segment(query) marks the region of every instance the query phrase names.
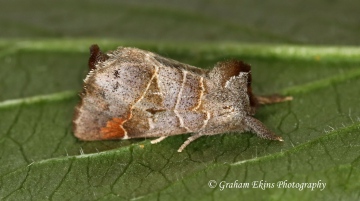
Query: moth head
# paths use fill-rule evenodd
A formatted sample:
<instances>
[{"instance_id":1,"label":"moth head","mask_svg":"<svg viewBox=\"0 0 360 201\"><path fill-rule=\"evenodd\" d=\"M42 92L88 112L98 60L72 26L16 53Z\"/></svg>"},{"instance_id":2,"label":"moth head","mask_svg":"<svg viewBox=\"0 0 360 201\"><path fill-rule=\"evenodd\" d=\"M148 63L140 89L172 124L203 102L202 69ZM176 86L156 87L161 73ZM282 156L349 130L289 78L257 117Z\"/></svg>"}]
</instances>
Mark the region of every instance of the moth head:
<instances>
[{"instance_id":1,"label":"moth head","mask_svg":"<svg viewBox=\"0 0 360 201\"><path fill-rule=\"evenodd\" d=\"M237 82L246 82L244 83L236 83L246 89L246 95L248 96L249 100L249 104L251 108L255 108L257 104L256 98L252 92L251 81L252 81L251 70L251 66L242 61L236 60L232 60L228 61L222 62L217 63L215 67L208 74L211 79L215 81L215 83L223 87L223 88L227 87L226 85ZM227 86L231 88L233 86ZM237 90L241 90L239 89L234 89Z\"/></svg>"}]
</instances>

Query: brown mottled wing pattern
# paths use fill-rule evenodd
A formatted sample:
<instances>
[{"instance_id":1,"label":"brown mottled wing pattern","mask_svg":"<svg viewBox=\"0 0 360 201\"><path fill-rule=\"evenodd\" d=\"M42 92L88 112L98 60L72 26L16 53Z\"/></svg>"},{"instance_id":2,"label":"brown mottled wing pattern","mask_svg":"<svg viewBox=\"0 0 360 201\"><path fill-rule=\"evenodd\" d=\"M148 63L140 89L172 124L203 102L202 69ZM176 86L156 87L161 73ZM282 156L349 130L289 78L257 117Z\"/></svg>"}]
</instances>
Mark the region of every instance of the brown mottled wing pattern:
<instances>
[{"instance_id":1,"label":"brown mottled wing pattern","mask_svg":"<svg viewBox=\"0 0 360 201\"><path fill-rule=\"evenodd\" d=\"M203 123L203 119L207 117L205 113L197 110L199 108L204 90L203 85L203 79L200 75L205 73L206 71L172 60L164 58L153 53L133 48L121 48L109 54L107 60L99 62L93 70L89 74L85 80L85 89L82 95L82 100L77 108L74 123L75 126L74 131L77 137L83 140L114 139L122 139L141 137L153 137L161 135L173 135L196 131L202 127Z\"/></svg>"},{"instance_id":2,"label":"brown mottled wing pattern","mask_svg":"<svg viewBox=\"0 0 360 201\"><path fill-rule=\"evenodd\" d=\"M85 80L84 91L81 96L82 100L76 109L74 121L74 132L77 137L83 140L114 139L128 138L126 130L122 133L115 135L115 133L106 133L117 129L110 127L118 122L125 123L132 118L131 109L143 96L155 74L156 68L146 62L145 54L134 50L130 48L123 48L116 51L116 54L110 54L107 60L98 64L95 69L91 71ZM114 121L113 123L108 121Z\"/></svg>"},{"instance_id":3,"label":"brown mottled wing pattern","mask_svg":"<svg viewBox=\"0 0 360 201\"><path fill-rule=\"evenodd\" d=\"M203 78L200 73L204 74L206 71L197 69L197 68L168 59L164 58L152 53L148 53L149 64L155 63L157 67L157 72L150 84L150 86L140 101L133 106L133 118L123 125L128 132L129 137L153 137L165 135L167 136L198 131L203 125L204 119L208 118L202 111L195 111L199 108L204 89L203 86ZM188 70L193 68L193 72Z\"/></svg>"}]
</instances>

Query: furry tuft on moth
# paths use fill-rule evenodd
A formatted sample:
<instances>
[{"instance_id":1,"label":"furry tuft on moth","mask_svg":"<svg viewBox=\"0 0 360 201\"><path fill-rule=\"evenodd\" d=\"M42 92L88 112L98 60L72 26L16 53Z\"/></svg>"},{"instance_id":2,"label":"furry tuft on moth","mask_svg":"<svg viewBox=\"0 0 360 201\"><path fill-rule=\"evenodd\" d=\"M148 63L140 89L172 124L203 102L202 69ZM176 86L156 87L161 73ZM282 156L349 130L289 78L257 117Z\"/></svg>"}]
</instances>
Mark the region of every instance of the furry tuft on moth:
<instances>
[{"instance_id":1,"label":"furry tuft on moth","mask_svg":"<svg viewBox=\"0 0 360 201\"><path fill-rule=\"evenodd\" d=\"M193 133L181 146L177 151L180 152L193 141L202 136L231 132L241 132L250 131L262 138L272 140L283 141L281 137L277 136L258 120L253 117L258 104L269 104L292 100L292 97L274 95L270 96L256 96L252 93L250 65L240 61L227 61L217 63L212 70L201 69L166 58L151 52L135 48L121 47L106 54L101 52L97 45L91 45L90 52L89 67L90 71L84 81L84 89L81 95L81 101L76 108L73 123L74 134L79 139L88 141L156 137L151 143L157 143L170 136L189 133Z\"/></svg>"}]
</instances>

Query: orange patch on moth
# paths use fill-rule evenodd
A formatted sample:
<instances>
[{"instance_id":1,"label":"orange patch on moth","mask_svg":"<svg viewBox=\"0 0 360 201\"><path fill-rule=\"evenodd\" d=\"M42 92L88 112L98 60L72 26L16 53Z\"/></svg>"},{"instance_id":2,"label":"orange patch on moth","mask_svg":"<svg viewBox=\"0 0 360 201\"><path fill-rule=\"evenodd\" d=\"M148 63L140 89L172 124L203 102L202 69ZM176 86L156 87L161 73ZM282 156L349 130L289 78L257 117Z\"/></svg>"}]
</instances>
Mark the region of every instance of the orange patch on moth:
<instances>
[{"instance_id":1,"label":"orange patch on moth","mask_svg":"<svg viewBox=\"0 0 360 201\"><path fill-rule=\"evenodd\" d=\"M101 128L101 134L103 139L117 139L122 138L124 137L126 132L124 128L121 126L129 119L119 118L113 118L107 122L106 127Z\"/></svg>"}]
</instances>

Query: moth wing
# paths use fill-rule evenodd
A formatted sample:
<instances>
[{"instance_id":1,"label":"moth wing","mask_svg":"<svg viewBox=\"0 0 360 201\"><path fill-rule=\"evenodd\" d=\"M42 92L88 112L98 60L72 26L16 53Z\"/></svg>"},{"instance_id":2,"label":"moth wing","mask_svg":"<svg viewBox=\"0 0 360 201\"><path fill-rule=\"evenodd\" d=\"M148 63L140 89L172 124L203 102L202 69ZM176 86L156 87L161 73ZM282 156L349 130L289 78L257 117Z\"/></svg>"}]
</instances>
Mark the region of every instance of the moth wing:
<instances>
[{"instance_id":1,"label":"moth wing","mask_svg":"<svg viewBox=\"0 0 360 201\"><path fill-rule=\"evenodd\" d=\"M165 135L173 135L192 132L196 131L201 128L204 123L204 119L207 119L207 114L201 111L196 111L200 106L202 97L204 92L203 79L202 75L204 75L206 71L172 60L164 58L158 55L152 54L152 62L158 66L157 72L145 94L143 99L136 103L133 108L132 113L133 118L124 124L125 129L128 131L131 137L155 137Z\"/></svg>"},{"instance_id":2,"label":"moth wing","mask_svg":"<svg viewBox=\"0 0 360 201\"><path fill-rule=\"evenodd\" d=\"M130 48L119 49L117 54L110 55L110 59L98 64L98 68L89 73L85 80L84 91L81 96L81 103L76 107L74 122L74 133L79 139L86 140L115 139L126 138L127 133L122 126L131 116L131 108L143 95L155 73L155 67L148 65L144 60L145 54L142 55ZM129 61L128 59L132 54L137 54L138 61Z\"/></svg>"},{"instance_id":3,"label":"moth wing","mask_svg":"<svg viewBox=\"0 0 360 201\"><path fill-rule=\"evenodd\" d=\"M81 103L77 106L74 121L74 132L77 137L83 140L117 139L121 138L125 139L129 137L153 137L165 134L170 135L192 132L183 124L192 121L195 116L204 117L204 113L195 111L199 106L202 94L205 89L201 87L203 81L201 75L205 75L206 71L145 51L134 48L121 48L105 56L97 49L100 55L92 54L92 58L100 58L101 62L92 67L93 71L86 77ZM198 123L192 122L191 128L198 129ZM92 65L97 62L91 62Z\"/></svg>"}]
</instances>

